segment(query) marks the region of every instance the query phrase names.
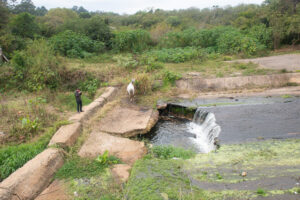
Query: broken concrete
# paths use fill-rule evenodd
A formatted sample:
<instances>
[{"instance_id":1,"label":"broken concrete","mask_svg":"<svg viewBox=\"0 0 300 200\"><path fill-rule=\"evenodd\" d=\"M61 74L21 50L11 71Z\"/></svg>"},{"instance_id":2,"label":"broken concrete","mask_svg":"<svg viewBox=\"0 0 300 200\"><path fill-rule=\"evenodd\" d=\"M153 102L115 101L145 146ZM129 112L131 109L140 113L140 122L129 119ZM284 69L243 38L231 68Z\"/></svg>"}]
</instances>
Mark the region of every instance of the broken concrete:
<instances>
[{"instance_id":1,"label":"broken concrete","mask_svg":"<svg viewBox=\"0 0 300 200\"><path fill-rule=\"evenodd\" d=\"M50 183L53 176L58 169L62 166L64 162L63 157L61 150L49 148L45 150L29 161L22 167L17 170L2 182L0 184L0 194L1 200L16 200L20 199L25 200L29 200L33 199L39 195Z\"/></svg>"},{"instance_id":2,"label":"broken concrete","mask_svg":"<svg viewBox=\"0 0 300 200\"><path fill-rule=\"evenodd\" d=\"M75 123L63 126L58 130L52 138L48 145L49 146L57 144L63 147L69 147L73 145L76 141L80 134L81 130L81 123L77 122Z\"/></svg>"},{"instance_id":3,"label":"broken concrete","mask_svg":"<svg viewBox=\"0 0 300 200\"><path fill-rule=\"evenodd\" d=\"M295 83L300 84L300 73L286 73L284 74L263 75L255 76L232 77L218 78L208 79L204 79L199 77L195 78L187 78L176 81L176 86L180 89L184 90L197 91L215 91L231 89L239 89L261 87L278 87L285 86L290 83Z\"/></svg>"},{"instance_id":4,"label":"broken concrete","mask_svg":"<svg viewBox=\"0 0 300 200\"><path fill-rule=\"evenodd\" d=\"M124 107L118 106L107 114L107 116L100 122L100 126L99 131L103 132L124 137L131 137L140 134L144 134L150 131L151 128L155 125L158 120L159 113L156 110L139 108L138 106Z\"/></svg>"},{"instance_id":5,"label":"broken concrete","mask_svg":"<svg viewBox=\"0 0 300 200\"><path fill-rule=\"evenodd\" d=\"M64 182L59 180L54 180L52 184L39 195L35 200L69 200L73 199L66 193L67 189Z\"/></svg>"},{"instance_id":6,"label":"broken concrete","mask_svg":"<svg viewBox=\"0 0 300 200\"><path fill-rule=\"evenodd\" d=\"M111 100L113 98L117 91L117 89L113 87L108 87L106 90L100 97L104 98L106 100Z\"/></svg>"},{"instance_id":7,"label":"broken concrete","mask_svg":"<svg viewBox=\"0 0 300 200\"><path fill-rule=\"evenodd\" d=\"M88 139L84 144L80 150L78 154L82 157L96 158L98 156L102 154L107 150L109 154L117 157L121 159L125 163L131 165L137 160L143 157L147 152L147 150L143 142L136 141L125 138L118 137L110 135L105 133L99 132L92 132Z\"/></svg>"},{"instance_id":8,"label":"broken concrete","mask_svg":"<svg viewBox=\"0 0 300 200\"><path fill-rule=\"evenodd\" d=\"M114 165L111 171L114 178L115 178L116 182L120 184L123 183L127 182L128 180L129 179L131 166L130 166L126 164L117 164L119 165Z\"/></svg>"}]
</instances>

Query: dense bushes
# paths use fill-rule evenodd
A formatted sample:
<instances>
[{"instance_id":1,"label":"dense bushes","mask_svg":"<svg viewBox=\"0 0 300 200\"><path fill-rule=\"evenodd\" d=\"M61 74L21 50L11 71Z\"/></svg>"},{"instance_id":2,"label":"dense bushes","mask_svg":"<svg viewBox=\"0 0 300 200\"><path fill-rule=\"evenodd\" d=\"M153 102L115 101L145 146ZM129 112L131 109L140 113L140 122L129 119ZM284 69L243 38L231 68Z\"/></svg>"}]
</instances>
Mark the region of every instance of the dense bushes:
<instances>
[{"instance_id":1,"label":"dense bushes","mask_svg":"<svg viewBox=\"0 0 300 200\"><path fill-rule=\"evenodd\" d=\"M16 84L18 88L22 88L27 89L31 91L36 91L41 90L45 88L56 88L58 85L60 79L58 75L58 68L59 62L54 53L52 49L45 40L36 40L29 44L25 50L16 52L13 57L12 62L14 73L14 78L12 84Z\"/></svg>"},{"instance_id":2,"label":"dense bushes","mask_svg":"<svg viewBox=\"0 0 300 200\"><path fill-rule=\"evenodd\" d=\"M179 63L187 61L194 59L201 59L199 60L205 59L206 55L203 51L193 47L186 47L184 48L177 48L169 49L153 50L148 52L145 54L149 57L151 57L158 61L163 62Z\"/></svg>"},{"instance_id":3,"label":"dense bushes","mask_svg":"<svg viewBox=\"0 0 300 200\"><path fill-rule=\"evenodd\" d=\"M115 37L113 40L113 48L115 51L122 52L139 52L148 48L151 41L150 39L150 35L147 31L143 30L139 29L141 30L133 30L117 32L115 35Z\"/></svg>"},{"instance_id":4,"label":"dense bushes","mask_svg":"<svg viewBox=\"0 0 300 200\"><path fill-rule=\"evenodd\" d=\"M218 27L211 29L204 29L198 30L194 29L189 29L179 32L171 32L166 34L163 38L159 44L160 47L165 48L188 47L205 48L209 50L208 52L217 52L225 54L237 54L242 53L245 55L255 55L260 51L266 48L265 44L269 43L270 34L270 30L263 27L256 27L250 30L249 29L249 34L243 33L238 29L231 27ZM193 54L191 48L188 55L196 55L196 49ZM189 60L190 58L185 59L178 59L184 62L184 60ZM188 52L185 48L186 53Z\"/></svg>"},{"instance_id":5,"label":"dense bushes","mask_svg":"<svg viewBox=\"0 0 300 200\"><path fill-rule=\"evenodd\" d=\"M65 56L73 58L82 58L87 57L91 55L91 53L98 53L104 50L104 43L102 42L92 40L88 37L84 35L79 34L72 31L67 30L54 36L50 39L50 42L53 46L55 51Z\"/></svg>"}]
</instances>

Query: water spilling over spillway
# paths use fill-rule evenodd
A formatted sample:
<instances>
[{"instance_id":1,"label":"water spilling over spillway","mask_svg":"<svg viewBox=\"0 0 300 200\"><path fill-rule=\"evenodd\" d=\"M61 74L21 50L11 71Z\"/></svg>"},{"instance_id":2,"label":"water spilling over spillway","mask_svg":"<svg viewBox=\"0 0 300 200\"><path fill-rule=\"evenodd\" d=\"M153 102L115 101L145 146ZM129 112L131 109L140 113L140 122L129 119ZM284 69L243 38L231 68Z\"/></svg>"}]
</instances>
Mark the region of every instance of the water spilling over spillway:
<instances>
[{"instance_id":1,"label":"water spilling over spillway","mask_svg":"<svg viewBox=\"0 0 300 200\"><path fill-rule=\"evenodd\" d=\"M200 109L199 107L195 113L192 121L186 120L181 119L171 118L171 120L162 120L158 122L158 123L148 136L152 144L157 145L169 145L195 150L196 152L207 153L215 149L215 145L214 144L215 138L219 136L221 130L220 126L216 123L216 119L214 114Z\"/></svg>"},{"instance_id":2,"label":"water spilling over spillway","mask_svg":"<svg viewBox=\"0 0 300 200\"><path fill-rule=\"evenodd\" d=\"M200 152L207 153L215 149L215 143L214 145L215 140L219 135L221 131L221 127L216 123L216 119L214 114L200 109L199 107L195 112L194 116L193 121L187 124L188 131L194 134L195 134L195 138L188 138L193 141L199 149Z\"/></svg>"}]
</instances>

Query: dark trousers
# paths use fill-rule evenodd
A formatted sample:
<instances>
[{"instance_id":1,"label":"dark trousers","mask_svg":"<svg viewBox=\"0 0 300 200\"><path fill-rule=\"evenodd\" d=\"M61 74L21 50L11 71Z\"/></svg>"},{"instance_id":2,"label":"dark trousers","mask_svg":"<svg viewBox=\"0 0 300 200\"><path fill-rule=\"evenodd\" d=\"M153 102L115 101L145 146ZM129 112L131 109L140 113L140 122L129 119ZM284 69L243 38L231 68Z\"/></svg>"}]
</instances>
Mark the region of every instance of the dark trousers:
<instances>
[{"instance_id":1,"label":"dark trousers","mask_svg":"<svg viewBox=\"0 0 300 200\"><path fill-rule=\"evenodd\" d=\"M77 112L82 112L82 101L80 100L78 101L76 101L77 105Z\"/></svg>"}]
</instances>

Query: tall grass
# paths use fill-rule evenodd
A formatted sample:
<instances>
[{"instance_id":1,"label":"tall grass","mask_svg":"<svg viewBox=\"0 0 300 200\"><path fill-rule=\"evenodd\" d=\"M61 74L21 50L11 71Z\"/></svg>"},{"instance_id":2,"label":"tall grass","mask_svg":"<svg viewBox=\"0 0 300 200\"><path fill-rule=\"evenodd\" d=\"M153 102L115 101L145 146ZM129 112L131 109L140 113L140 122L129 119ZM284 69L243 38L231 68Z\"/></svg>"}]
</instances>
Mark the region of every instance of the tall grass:
<instances>
[{"instance_id":1,"label":"tall grass","mask_svg":"<svg viewBox=\"0 0 300 200\"><path fill-rule=\"evenodd\" d=\"M32 142L24 144L7 146L0 149L0 181L4 180L7 177L19 168L21 167L28 161L44 150L47 146L52 136L57 130L60 126L70 123L66 121L60 121L56 123L55 123L54 127L49 128L44 135L39 138L36 142Z\"/></svg>"}]
</instances>

